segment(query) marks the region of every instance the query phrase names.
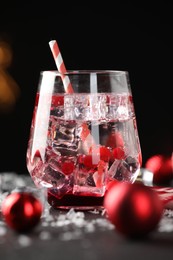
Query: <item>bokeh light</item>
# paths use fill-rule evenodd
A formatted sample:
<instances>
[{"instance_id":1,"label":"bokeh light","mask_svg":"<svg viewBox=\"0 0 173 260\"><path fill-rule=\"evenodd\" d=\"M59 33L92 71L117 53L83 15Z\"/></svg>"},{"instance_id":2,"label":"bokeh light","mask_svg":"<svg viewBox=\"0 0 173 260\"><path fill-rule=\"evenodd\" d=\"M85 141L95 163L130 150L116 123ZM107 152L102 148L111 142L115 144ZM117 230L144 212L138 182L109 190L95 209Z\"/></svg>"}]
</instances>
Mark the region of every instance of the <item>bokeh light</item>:
<instances>
[{"instance_id":1,"label":"bokeh light","mask_svg":"<svg viewBox=\"0 0 173 260\"><path fill-rule=\"evenodd\" d=\"M11 48L9 44L3 41L0 41L0 112L2 113L11 111L13 109L20 94L20 90L18 85L11 75L9 74L8 69L10 67L12 60L12 52Z\"/></svg>"}]
</instances>

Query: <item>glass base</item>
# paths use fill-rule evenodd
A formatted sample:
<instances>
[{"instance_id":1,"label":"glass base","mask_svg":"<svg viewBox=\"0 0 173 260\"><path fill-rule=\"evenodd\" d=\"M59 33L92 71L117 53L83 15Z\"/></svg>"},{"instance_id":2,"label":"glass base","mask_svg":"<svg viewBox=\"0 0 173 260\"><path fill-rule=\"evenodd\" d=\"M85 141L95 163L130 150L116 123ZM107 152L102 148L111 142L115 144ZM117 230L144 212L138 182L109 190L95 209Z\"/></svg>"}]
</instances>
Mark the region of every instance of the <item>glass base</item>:
<instances>
[{"instance_id":1,"label":"glass base","mask_svg":"<svg viewBox=\"0 0 173 260\"><path fill-rule=\"evenodd\" d=\"M49 190L47 195L48 195L47 199L49 204L54 208L68 210L72 208L78 210L93 210L97 209L98 210L102 210L104 209L103 205L103 201L104 197L83 196L72 195L72 194L65 195L61 198L56 197L56 195L51 193Z\"/></svg>"}]
</instances>

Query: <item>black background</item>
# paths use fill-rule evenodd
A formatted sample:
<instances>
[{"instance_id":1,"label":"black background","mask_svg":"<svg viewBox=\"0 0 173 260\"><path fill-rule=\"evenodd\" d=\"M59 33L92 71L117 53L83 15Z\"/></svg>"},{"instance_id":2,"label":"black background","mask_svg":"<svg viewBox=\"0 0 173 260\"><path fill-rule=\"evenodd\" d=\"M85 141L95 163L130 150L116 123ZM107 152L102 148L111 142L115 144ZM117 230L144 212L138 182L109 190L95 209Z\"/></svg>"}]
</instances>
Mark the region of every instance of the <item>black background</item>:
<instances>
[{"instance_id":1,"label":"black background","mask_svg":"<svg viewBox=\"0 0 173 260\"><path fill-rule=\"evenodd\" d=\"M40 2L31 3L24 2L19 4L0 4L0 39L8 42L12 48L13 54L12 63L8 69L10 74L16 81L20 89L20 95L13 110L7 113L1 111L0 116L0 171L14 171L20 174L27 173L26 162L26 151L32 115L40 70L56 69L48 43L52 39L57 39L67 69L106 69L125 70L129 72L131 84L143 157L143 167L148 157L158 153L168 154L172 153L173 143L172 113L173 63L172 16L173 10L170 4L161 1L155 4L138 4L115 2L111 6L108 2L101 4L88 3L77 5L73 2L68 3L60 1L44 3Z\"/></svg>"}]
</instances>

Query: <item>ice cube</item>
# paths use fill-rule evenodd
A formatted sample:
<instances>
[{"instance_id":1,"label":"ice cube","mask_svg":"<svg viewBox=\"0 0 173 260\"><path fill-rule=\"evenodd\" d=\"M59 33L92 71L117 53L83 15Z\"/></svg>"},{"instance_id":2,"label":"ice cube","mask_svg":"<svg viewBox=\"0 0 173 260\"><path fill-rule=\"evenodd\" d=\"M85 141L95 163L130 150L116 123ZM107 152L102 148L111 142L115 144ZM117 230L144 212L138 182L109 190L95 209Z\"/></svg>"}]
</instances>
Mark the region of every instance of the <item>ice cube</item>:
<instances>
[{"instance_id":1,"label":"ice cube","mask_svg":"<svg viewBox=\"0 0 173 260\"><path fill-rule=\"evenodd\" d=\"M116 158L109 169L108 174L110 178L113 178L114 177L117 170L118 166L120 162L120 160L116 160Z\"/></svg>"},{"instance_id":2,"label":"ice cube","mask_svg":"<svg viewBox=\"0 0 173 260\"><path fill-rule=\"evenodd\" d=\"M55 197L61 198L68 193L72 192L73 185L74 183L74 179L72 175L68 176L68 177L66 176L63 180L63 182L61 179L61 183L60 186L58 182L57 185L57 187L54 186L54 187L50 189L50 192L55 195Z\"/></svg>"},{"instance_id":3,"label":"ice cube","mask_svg":"<svg viewBox=\"0 0 173 260\"><path fill-rule=\"evenodd\" d=\"M121 160L117 166L117 168L115 170L113 178L118 179L116 180L122 181L133 182L138 174L139 174L140 168L140 166L137 160L134 158L130 156L128 156L125 160Z\"/></svg>"},{"instance_id":4,"label":"ice cube","mask_svg":"<svg viewBox=\"0 0 173 260\"><path fill-rule=\"evenodd\" d=\"M45 166L44 175L42 178L42 182L43 181L48 184L50 184L49 187L53 187L52 186L61 188L64 184L64 180L65 178L64 174L56 169L55 169L49 164L48 164Z\"/></svg>"},{"instance_id":5,"label":"ice cube","mask_svg":"<svg viewBox=\"0 0 173 260\"><path fill-rule=\"evenodd\" d=\"M71 153L75 154L77 151L79 145L79 141L76 134L76 124L74 121L70 121L66 122L62 120L61 119L52 129L52 144L53 150L57 153L59 152L64 155L71 154Z\"/></svg>"},{"instance_id":6,"label":"ice cube","mask_svg":"<svg viewBox=\"0 0 173 260\"><path fill-rule=\"evenodd\" d=\"M95 185L96 187L95 182L93 178L93 176L91 173L87 178L86 182L88 186L95 187Z\"/></svg>"}]
</instances>

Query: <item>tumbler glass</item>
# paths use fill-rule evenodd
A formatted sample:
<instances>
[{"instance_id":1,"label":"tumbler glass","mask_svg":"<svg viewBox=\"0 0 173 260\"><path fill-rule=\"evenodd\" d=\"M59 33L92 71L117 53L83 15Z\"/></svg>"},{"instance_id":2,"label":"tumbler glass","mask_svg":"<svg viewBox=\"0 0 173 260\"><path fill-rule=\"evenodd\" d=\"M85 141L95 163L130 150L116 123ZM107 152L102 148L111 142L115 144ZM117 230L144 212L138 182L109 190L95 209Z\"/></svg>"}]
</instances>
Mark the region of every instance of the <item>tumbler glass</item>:
<instances>
[{"instance_id":1,"label":"tumbler glass","mask_svg":"<svg viewBox=\"0 0 173 260\"><path fill-rule=\"evenodd\" d=\"M54 208L68 209L73 208L84 210L99 208L103 208L103 199L108 186L113 180L134 183L140 171L142 161L141 150L137 126L134 106L129 78L129 73L126 71L100 70L78 70L74 71L68 71L64 74L54 71L41 71L40 76L33 114L27 152L27 167L32 179L37 187L45 187L47 190L47 195L48 203Z\"/></svg>"}]
</instances>

